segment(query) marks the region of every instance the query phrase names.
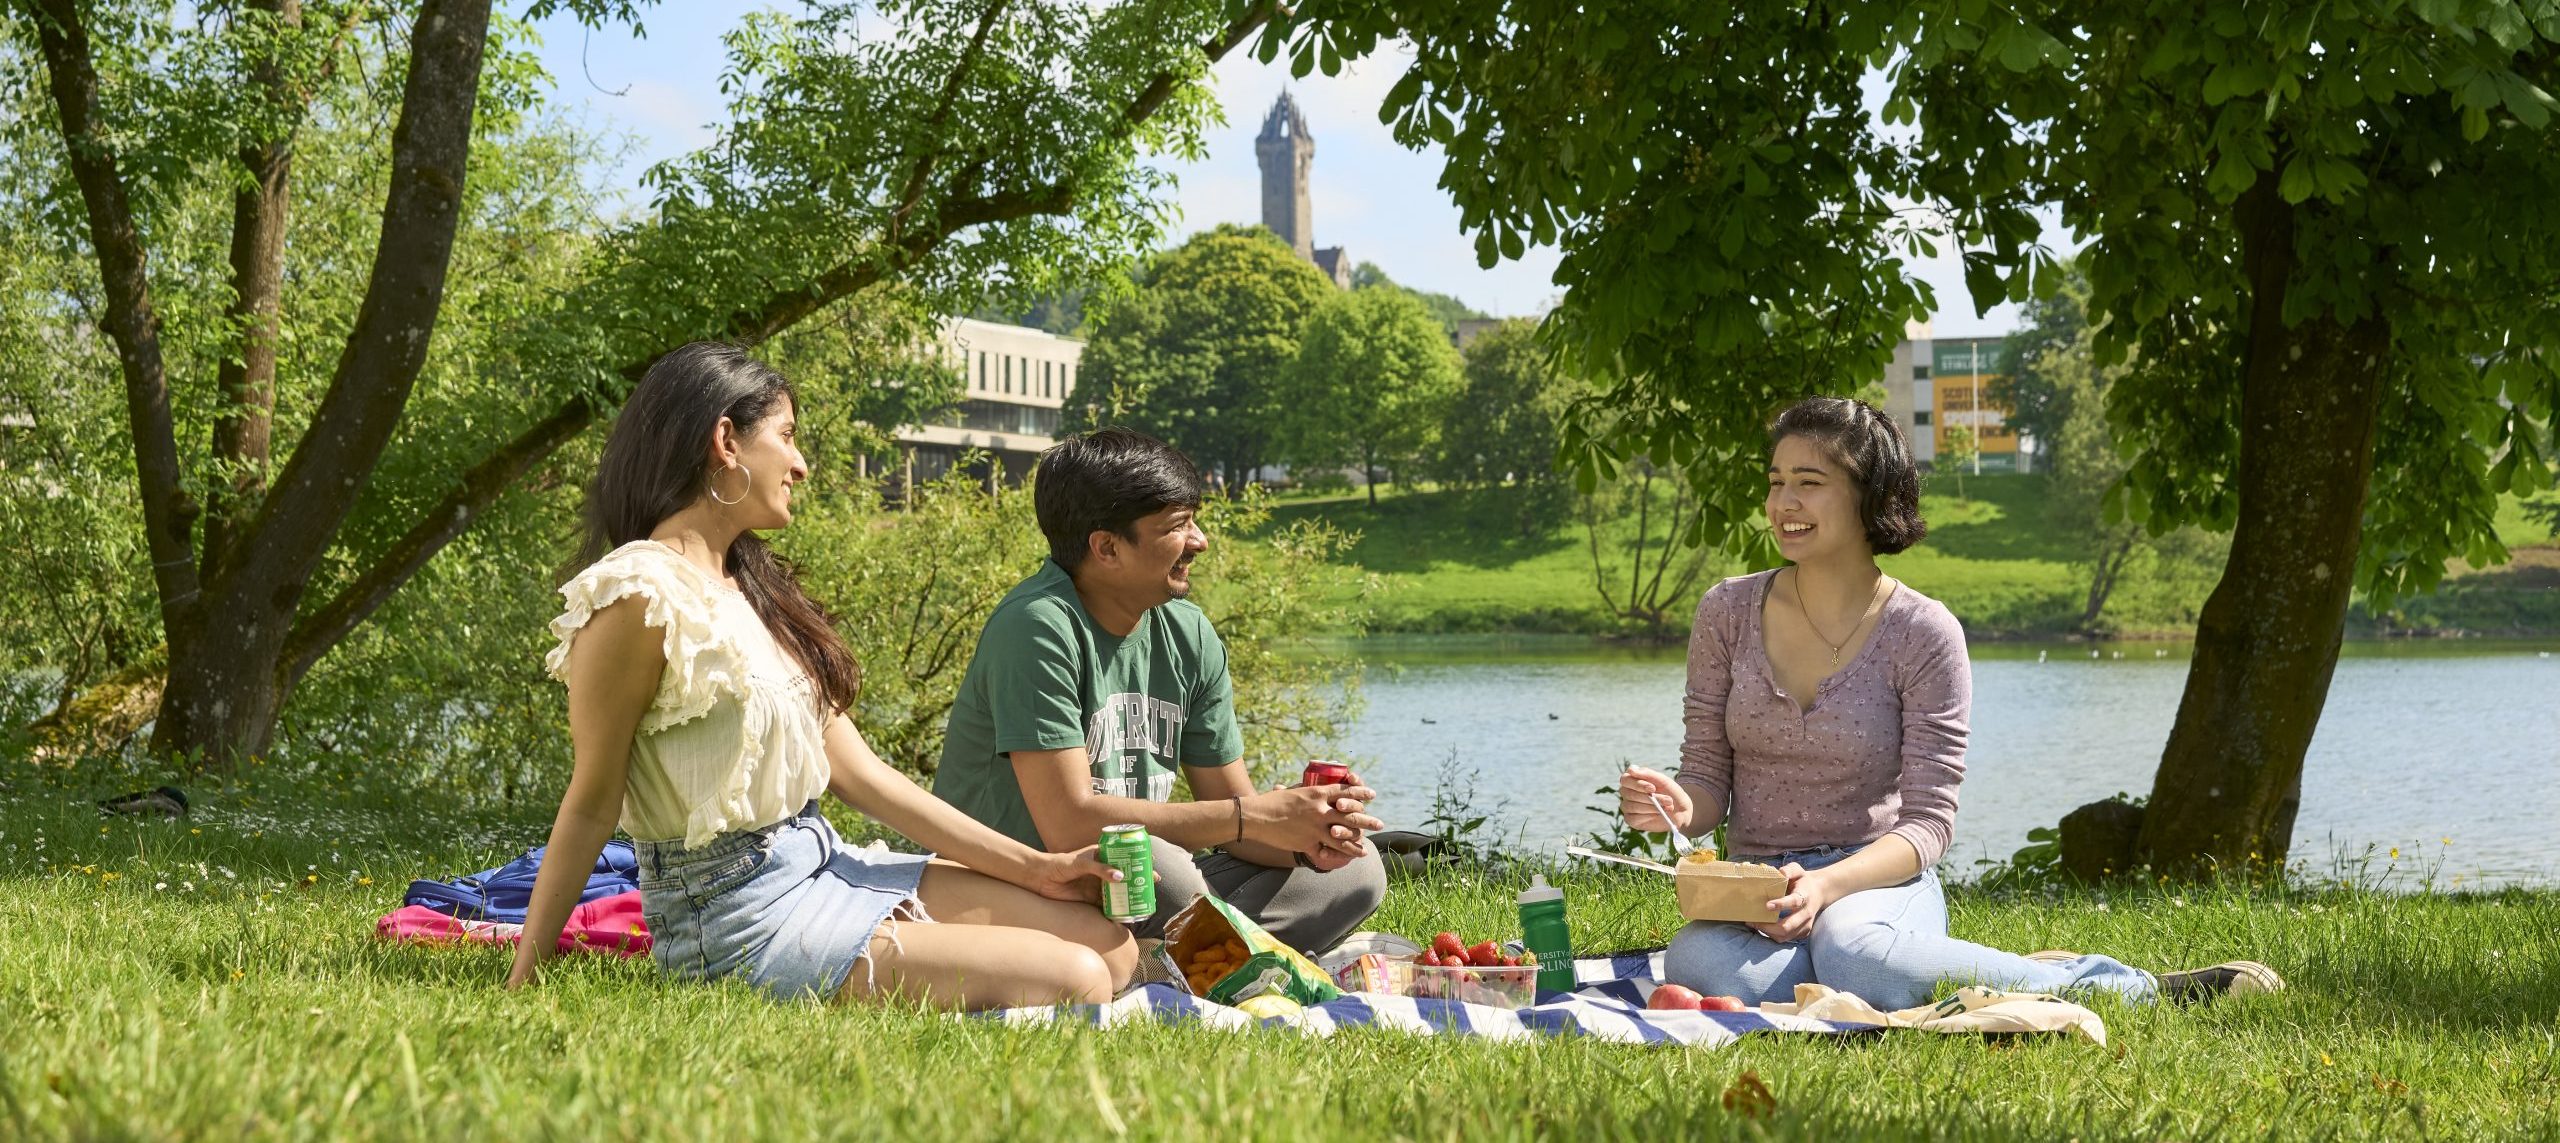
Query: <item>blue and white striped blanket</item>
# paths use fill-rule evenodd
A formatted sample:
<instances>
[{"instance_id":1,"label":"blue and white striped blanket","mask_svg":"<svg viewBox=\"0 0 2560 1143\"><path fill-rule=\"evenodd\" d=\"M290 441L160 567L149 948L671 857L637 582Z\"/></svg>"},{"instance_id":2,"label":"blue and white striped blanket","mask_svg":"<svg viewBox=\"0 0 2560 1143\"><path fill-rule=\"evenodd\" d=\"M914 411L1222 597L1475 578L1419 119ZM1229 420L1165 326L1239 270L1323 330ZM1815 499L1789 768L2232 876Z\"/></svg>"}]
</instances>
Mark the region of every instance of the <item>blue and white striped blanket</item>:
<instances>
[{"instance_id":1,"label":"blue and white striped blanket","mask_svg":"<svg viewBox=\"0 0 2560 1143\"><path fill-rule=\"evenodd\" d=\"M1191 995L1169 984L1151 984L1132 989L1109 1004L1015 1009L984 1015L1013 1025L1081 1021L1105 1028L1133 1023L1196 1023L1217 1029L1284 1028L1320 1037L1346 1027L1384 1028L1421 1035L1458 1035L1513 1041L1542 1036L1581 1036L1616 1042L1718 1047L1756 1031L1835 1035L1876 1030L1874 1025L1848 1024L1754 1012L1649 1011L1643 1007L1660 974L1660 952L1576 959L1577 988L1569 993L1542 993L1538 1005L1514 1010L1455 1001L1352 992L1294 1015L1262 1019Z\"/></svg>"}]
</instances>

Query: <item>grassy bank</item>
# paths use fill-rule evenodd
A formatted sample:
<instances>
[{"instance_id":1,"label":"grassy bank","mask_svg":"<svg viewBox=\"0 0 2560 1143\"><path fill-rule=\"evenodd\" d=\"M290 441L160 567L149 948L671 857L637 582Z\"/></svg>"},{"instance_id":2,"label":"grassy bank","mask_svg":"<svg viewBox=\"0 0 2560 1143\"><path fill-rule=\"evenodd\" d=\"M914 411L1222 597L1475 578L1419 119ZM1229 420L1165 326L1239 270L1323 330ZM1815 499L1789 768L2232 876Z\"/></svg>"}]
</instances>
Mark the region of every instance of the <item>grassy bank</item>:
<instances>
[{"instance_id":1,"label":"grassy bank","mask_svg":"<svg viewBox=\"0 0 2560 1143\"><path fill-rule=\"evenodd\" d=\"M2560 1114L2560 896L2545 892L2397 897L2351 891L2155 890L1956 895L1957 934L2015 948L2069 947L2110 952L2140 964L2181 964L2245 951L2284 968L2295 988L2280 997L2185 1012L2099 1003L2113 1045L1902 1036L1845 1043L1757 1037L1725 1050L1655 1049L1549 1040L1513 1045L1356 1032L1315 1047L1292 1036L1169 1028L1012 1030L906 1011L779 1009L738 988L675 986L643 963L580 957L528 995L499 993L504 951L385 946L370 931L410 877L479 868L538 838L545 807L431 815L390 796L246 791L213 797L190 823L100 822L82 799L41 782L0 794L0 1105L0 1135L16 1138L398 1138L1060 1137L1311 1138L2009 1137L2555 1137ZM1565 883L1584 948L1657 944L1678 923L1657 881L1575 873ZM1377 927L1509 932L1514 884L1461 875L1396 888ZM1776 1096L1774 1116L1749 1122L1721 1108L1719 1094L1749 1071Z\"/></svg>"},{"instance_id":2,"label":"grassy bank","mask_svg":"<svg viewBox=\"0 0 2560 1143\"><path fill-rule=\"evenodd\" d=\"M1583 529L1569 511L1546 513L1524 528L1521 490L1390 489L1373 509L1358 495L1302 500L1281 504L1274 519L1319 518L1360 536L1347 556L1382 576L1387 588L1374 604L1375 631L1413 634L1502 632L1608 634L1626 630L1601 604ZM1923 545L1886 561L1889 572L1951 607L1977 638L2056 636L2078 629L2088 582L2069 534L2046 519L2040 477L1991 474L1966 478L1961 499L1947 480L1933 481L1922 505L1931 530ZM2440 592L2401 602L2395 613L2377 617L2358 606L2350 622L2355 634L2442 633L2541 635L2560 633L2560 548L2509 499L2498 518L2499 533L2517 557L2508 566L2478 570L2456 567ZM2106 620L2113 630L2129 637L2186 636L2219 568L2164 569L2145 565L2126 577L2107 607Z\"/></svg>"}]
</instances>

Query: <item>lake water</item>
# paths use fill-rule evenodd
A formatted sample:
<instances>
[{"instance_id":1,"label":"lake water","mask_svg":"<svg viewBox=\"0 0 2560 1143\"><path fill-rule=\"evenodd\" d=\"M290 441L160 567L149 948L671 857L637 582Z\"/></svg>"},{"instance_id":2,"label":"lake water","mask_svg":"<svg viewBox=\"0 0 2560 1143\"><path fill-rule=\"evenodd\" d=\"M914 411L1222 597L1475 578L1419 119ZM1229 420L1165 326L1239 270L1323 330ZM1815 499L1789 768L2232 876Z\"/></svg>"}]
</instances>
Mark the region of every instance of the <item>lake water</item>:
<instances>
[{"instance_id":1,"label":"lake water","mask_svg":"<svg viewBox=\"0 0 2560 1143\"><path fill-rule=\"evenodd\" d=\"M2323 877L2373 849L2372 872L2404 885L2560 884L2560 643L2430 641L2350 644L2342 656L2305 769L2303 801L2291 856ZM1589 806L1625 759L1668 771L1676 768L1684 668L1680 648L1609 648L1569 639L1451 637L1365 640L1354 649L1367 664L1366 709L1344 741L1344 751L1383 792L1377 810L1392 827L1416 824L1429 812L1430 792L1453 755L1503 837L1543 851L1607 825ZM1969 870L1977 858L2005 857L2071 809L2121 791L2147 795L2185 683L2190 644L1977 644L1973 734L1948 869Z\"/></svg>"}]
</instances>

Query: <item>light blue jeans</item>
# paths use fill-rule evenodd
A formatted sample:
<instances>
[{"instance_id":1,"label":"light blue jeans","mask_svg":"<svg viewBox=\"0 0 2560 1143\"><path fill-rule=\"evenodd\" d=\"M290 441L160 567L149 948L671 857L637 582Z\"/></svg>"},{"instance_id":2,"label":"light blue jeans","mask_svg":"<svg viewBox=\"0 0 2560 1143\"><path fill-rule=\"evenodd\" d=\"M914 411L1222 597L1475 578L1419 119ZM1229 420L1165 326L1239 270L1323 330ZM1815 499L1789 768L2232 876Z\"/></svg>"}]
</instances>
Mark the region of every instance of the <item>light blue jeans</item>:
<instances>
[{"instance_id":1,"label":"light blue jeans","mask_svg":"<svg viewBox=\"0 0 2560 1143\"><path fill-rule=\"evenodd\" d=\"M1733 995L1747 1004L1793 1000L1795 985L1814 982L1854 995L1887 1012L1926 1004L1942 980L2043 994L2095 989L2115 992L2138 1004L2155 1000L2159 989L2153 975L2104 956L2082 956L2062 964L2048 964L1950 937L1944 892L1933 869L1901 884L1850 894L1821 911L1807 940L1783 944L1739 923L1691 922L1674 937L1665 957L1665 979L1708 995ZM1831 865L1855 853L1857 848L1828 846L1770 856L1734 857L1779 868L1792 861L1809 871Z\"/></svg>"}]
</instances>

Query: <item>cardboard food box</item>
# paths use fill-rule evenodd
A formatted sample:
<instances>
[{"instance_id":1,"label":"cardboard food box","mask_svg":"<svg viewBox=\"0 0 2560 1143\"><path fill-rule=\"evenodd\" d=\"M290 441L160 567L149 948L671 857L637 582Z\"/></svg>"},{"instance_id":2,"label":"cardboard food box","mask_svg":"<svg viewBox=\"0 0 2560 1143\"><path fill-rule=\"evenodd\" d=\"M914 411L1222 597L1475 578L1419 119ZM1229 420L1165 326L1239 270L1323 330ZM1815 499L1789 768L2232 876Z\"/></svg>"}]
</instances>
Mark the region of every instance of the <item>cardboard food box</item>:
<instances>
[{"instance_id":1,"label":"cardboard food box","mask_svg":"<svg viewBox=\"0 0 2560 1143\"><path fill-rule=\"evenodd\" d=\"M1692 921L1773 922L1779 919L1775 911L1768 908L1766 903L1787 893L1786 877L1775 869L1761 864L1710 859L1700 860L1694 856L1679 863L1674 873L1679 913Z\"/></svg>"},{"instance_id":2,"label":"cardboard food box","mask_svg":"<svg viewBox=\"0 0 2560 1143\"><path fill-rule=\"evenodd\" d=\"M1325 971L1214 895L1205 894L1168 921L1160 954L1185 989L1220 1004L1232 1005L1259 995L1280 995L1307 1006L1335 999L1342 993Z\"/></svg>"}]
</instances>

